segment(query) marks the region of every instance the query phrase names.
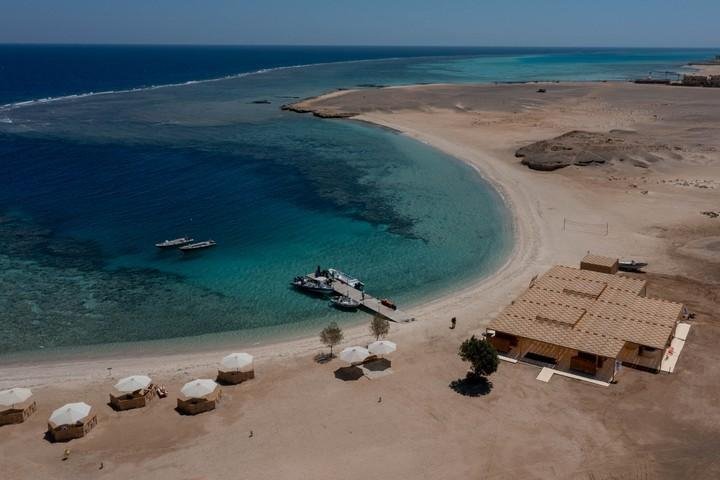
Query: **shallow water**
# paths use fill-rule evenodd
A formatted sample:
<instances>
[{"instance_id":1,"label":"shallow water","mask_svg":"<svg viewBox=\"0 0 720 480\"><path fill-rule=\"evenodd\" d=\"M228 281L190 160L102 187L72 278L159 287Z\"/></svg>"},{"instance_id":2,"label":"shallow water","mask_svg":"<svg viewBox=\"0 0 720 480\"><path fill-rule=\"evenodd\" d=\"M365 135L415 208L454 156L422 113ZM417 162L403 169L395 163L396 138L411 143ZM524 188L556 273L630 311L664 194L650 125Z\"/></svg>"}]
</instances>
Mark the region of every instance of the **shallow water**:
<instances>
[{"instance_id":1,"label":"shallow water","mask_svg":"<svg viewBox=\"0 0 720 480\"><path fill-rule=\"evenodd\" d=\"M290 290L291 277L313 270L317 264L339 268L361 278L373 295L391 297L404 307L495 270L504 261L512 246L510 220L499 196L471 168L435 150L389 131L350 121L331 121L280 111L282 103L342 86L447 81L499 81L533 78L591 79L603 75L621 78L648 67L701 58L703 53L585 53L575 51L525 55L448 56L348 62L268 71L225 80L8 107L0 111L0 213L0 240L6 247L0 254L0 323L7 334L0 337L1 353L233 332L233 341L244 344L311 331L333 318L348 324L367 318L364 314L339 314L325 303ZM218 247L185 257L176 251L158 252L153 243L180 235L216 239ZM307 58L295 55L292 63L309 63ZM133 88L126 82L108 88Z\"/></svg>"}]
</instances>

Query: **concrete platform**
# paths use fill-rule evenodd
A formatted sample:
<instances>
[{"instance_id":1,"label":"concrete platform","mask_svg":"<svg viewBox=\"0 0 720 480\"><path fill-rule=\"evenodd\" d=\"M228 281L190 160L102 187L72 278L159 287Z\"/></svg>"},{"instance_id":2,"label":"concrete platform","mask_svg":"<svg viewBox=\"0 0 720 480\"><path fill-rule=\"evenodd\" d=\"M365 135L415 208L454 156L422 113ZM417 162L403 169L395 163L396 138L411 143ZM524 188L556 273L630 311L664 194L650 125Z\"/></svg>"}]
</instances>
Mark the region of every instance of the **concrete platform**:
<instances>
[{"instance_id":1,"label":"concrete platform","mask_svg":"<svg viewBox=\"0 0 720 480\"><path fill-rule=\"evenodd\" d=\"M681 352L684 347L687 336L691 325L686 323L679 323L676 328L676 332L675 336L671 341L670 347L666 350L661 363L660 371L668 373L673 373Z\"/></svg>"},{"instance_id":2,"label":"concrete platform","mask_svg":"<svg viewBox=\"0 0 720 480\"><path fill-rule=\"evenodd\" d=\"M610 383L570 373L559 370L555 370L547 367L543 367L538 375L536 379L543 382L548 383L555 374L569 378L597 385L606 387L610 385Z\"/></svg>"},{"instance_id":3,"label":"concrete platform","mask_svg":"<svg viewBox=\"0 0 720 480\"><path fill-rule=\"evenodd\" d=\"M549 368L545 367L543 367L540 372L536 378L537 380L548 383L552 377L555 372L555 371Z\"/></svg>"}]
</instances>

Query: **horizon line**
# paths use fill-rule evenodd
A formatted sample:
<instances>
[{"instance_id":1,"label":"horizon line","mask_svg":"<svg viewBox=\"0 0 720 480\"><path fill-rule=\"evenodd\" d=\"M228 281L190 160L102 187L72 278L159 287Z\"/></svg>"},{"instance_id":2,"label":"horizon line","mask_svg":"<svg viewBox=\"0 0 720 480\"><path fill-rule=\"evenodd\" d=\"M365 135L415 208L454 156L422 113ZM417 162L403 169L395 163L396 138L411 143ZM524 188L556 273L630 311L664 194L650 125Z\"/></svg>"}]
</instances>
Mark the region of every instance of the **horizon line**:
<instances>
[{"instance_id":1,"label":"horizon line","mask_svg":"<svg viewBox=\"0 0 720 480\"><path fill-rule=\"evenodd\" d=\"M516 49L642 49L652 50L663 49L678 49L693 50L720 49L720 46L644 46L622 45L584 45L574 46L552 45L535 46L519 45L443 45L421 44L296 44L270 43L194 43L172 42L147 43L137 42L112 42L108 43L102 42L97 43L71 42L0 42L0 46L129 46L139 47L143 46L170 47L176 46L195 47L291 47L304 48L313 47L318 48L322 47L333 48L458 48L466 49L481 48Z\"/></svg>"}]
</instances>

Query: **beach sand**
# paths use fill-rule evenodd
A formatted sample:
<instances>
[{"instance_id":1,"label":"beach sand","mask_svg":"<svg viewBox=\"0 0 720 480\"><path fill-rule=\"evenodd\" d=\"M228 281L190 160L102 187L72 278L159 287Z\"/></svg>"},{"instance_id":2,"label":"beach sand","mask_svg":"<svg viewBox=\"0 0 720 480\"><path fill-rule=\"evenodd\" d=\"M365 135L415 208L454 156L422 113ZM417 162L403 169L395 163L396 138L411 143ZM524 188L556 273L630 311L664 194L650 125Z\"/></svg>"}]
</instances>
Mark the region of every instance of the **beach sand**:
<instances>
[{"instance_id":1,"label":"beach sand","mask_svg":"<svg viewBox=\"0 0 720 480\"><path fill-rule=\"evenodd\" d=\"M716 453L720 447L720 378L718 344L720 340L720 218L704 212L720 212L720 94L710 89L606 83L536 85L436 85L345 91L299 103L296 108L326 116L348 117L395 129L469 163L498 188L514 214L516 246L508 262L492 276L411 311L417 322L392 326L389 338L399 344L390 375L373 380L343 381L333 375L343 362L315 363L314 356L323 350L315 338L248 350L256 356L256 380L226 390L219 410L194 417L182 417L173 410L177 391L187 379L213 376L222 352L199 352L0 366L0 388L32 385L40 408L26 424L0 428L0 463L7 478L236 478L484 478L712 478L720 476ZM548 384L534 380L539 370L531 366L502 364L487 395L464 396L449 386L467 370L456 354L459 343L471 333L482 332L485 324L526 287L531 278L555 263L576 265L586 252L648 260L649 295L686 303L697 315L674 375L655 375L623 368L618 384L605 388L556 377ZM610 154L599 145L573 145L593 152L607 163L587 166L570 166L550 172L531 170L513 155L517 149L576 130L632 138ZM86 438L66 444L50 444L42 438L48 414L64 402L83 400L97 407L99 426ZM169 387L170 397L141 410L117 413L106 406L108 392L118 377L145 372ZM347 331L344 346L371 341L366 325ZM449 317L458 317L458 329L448 330ZM64 448L72 449L70 460L60 461Z\"/></svg>"},{"instance_id":2,"label":"beach sand","mask_svg":"<svg viewBox=\"0 0 720 480\"><path fill-rule=\"evenodd\" d=\"M696 74L701 75L720 75L720 64L690 64L689 66L697 70Z\"/></svg>"}]
</instances>

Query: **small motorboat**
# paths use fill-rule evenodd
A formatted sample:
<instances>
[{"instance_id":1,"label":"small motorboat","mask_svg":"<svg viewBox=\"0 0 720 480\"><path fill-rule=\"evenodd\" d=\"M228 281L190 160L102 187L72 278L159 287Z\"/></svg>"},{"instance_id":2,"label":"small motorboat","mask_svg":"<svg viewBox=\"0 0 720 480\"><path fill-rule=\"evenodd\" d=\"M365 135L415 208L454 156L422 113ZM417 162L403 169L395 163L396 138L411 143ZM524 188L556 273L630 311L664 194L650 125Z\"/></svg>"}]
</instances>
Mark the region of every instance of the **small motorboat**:
<instances>
[{"instance_id":1,"label":"small motorboat","mask_svg":"<svg viewBox=\"0 0 720 480\"><path fill-rule=\"evenodd\" d=\"M168 240L154 244L157 248L166 249L180 247L191 243L195 240L193 238L185 237L182 237L174 239Z\"/></svg>"},{"instance_id":2,"label":"small motorboat","mask_svg":"<svg viewBox=\"0 0 720 480\"><path fill-rule=\"evenodd\" d=\"M356 310L360 306L360 302L348 296L344 295L339 295L331 298L330 303L333 307L344 310Z\"/></svg>"},{"instance_id":3,"label":"small motorboat","mask_svg":"<svg viewBox=\"0 0 720 480\"><path fill-rule=\"evenodd\" d=\"M397 310L397 306L390 300L386 298L381 300L381 304L393 310Z\"/></svg>"},{"instance_id":4,"label":"small motorboat","mask_svg":"<svg viewBox=\"0 0 720 480\"><path fill-rule=\"evenodd\" d=\"M619 270L627 272L639 272L643 268L649 264L645 262L640 262L633 260L619 260Z\"/></svg>"},{"instance_id":5,"label":"small motorboat","mask_svg":"<svg viewBox=\"0 0 720 480\"><path fill-rule=\"evenodd\" d=\"M216 242L213 240L200 241L202 242L191 243L180 247L179 249L184 253L191 252L212 247L216 245Z\"/></svg>"},{"instance_id":6,"label":"small motorboat","mask_svg":"<svg viewBox=\"0 0 720 480\"><path fill-rule=\"evenodd\" d=\"M334 290L329 281L310 277L308 276L296 276L291 283L291 285L299 290L315 294L328 295L334 293Z\"/></svg>"}]
</instances>

